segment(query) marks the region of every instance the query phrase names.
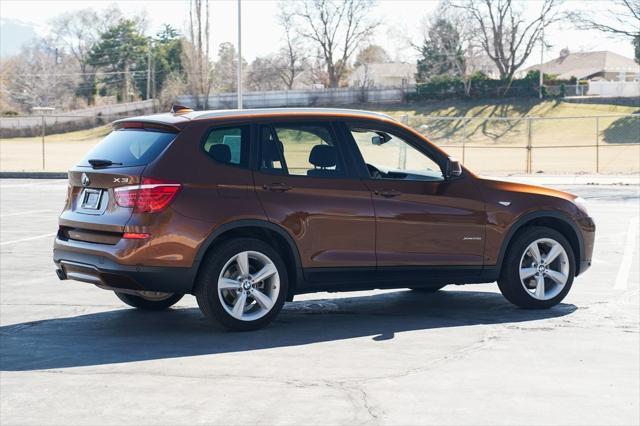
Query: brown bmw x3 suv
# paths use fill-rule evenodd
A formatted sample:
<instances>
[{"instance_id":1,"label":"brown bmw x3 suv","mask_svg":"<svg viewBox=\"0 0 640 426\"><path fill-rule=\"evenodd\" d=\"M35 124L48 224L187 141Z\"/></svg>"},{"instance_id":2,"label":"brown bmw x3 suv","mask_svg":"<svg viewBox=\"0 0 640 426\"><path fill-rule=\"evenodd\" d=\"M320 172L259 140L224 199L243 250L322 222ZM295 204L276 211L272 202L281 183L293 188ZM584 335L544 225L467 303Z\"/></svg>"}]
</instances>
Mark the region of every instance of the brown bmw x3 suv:
<instances>
[{"instance_id":1,"label":"brown bmw x3 suv","mask_svg":"<svg viewBox=\"0 0 640 426\"><path fill-rule=\"evenodd\" d=\"M110 134L69 171L68 195L54 246L54 260L59 278L87 282L114 292L124 303L140 309L166 309L187 294L194 294L203 313L230 330L256 329L272 321L284 304L299 293L409 287L417 291L436 291L445 285L496 282L506 299L523 308L550 308L567 296L575 277L591 266L595 226L579 197L553 189L487 179L475 175L420 134L385 115L363 111L331 109L282 109L198 111L175 106L171 113L116 120Z\"/></svg>"}]
</instances>

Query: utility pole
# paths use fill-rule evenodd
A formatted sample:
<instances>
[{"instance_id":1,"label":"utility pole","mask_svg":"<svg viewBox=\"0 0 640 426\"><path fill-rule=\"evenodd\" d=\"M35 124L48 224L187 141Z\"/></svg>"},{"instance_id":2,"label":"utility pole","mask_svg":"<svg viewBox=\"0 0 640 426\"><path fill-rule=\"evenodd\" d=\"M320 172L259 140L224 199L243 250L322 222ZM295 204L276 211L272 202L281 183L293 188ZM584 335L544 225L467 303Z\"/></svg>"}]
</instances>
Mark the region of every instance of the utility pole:
<instances>
[{"instance_id":1,"label":"utility pole","mask_svg":"<svg viewBox=\"0 0 640 426\"><path fill-rule=\"evenodd\" d=\"M122 102L129 102L129 69L130 65L127 59L125 59L124 68L124 76L122 98Z\"/></svg>"},{"instance_id":2,"label":"utility pole","mask_svg":"<svg viewBox=\"0 0 640 426\"><path fill-rule=\"evenodd\" d=\"M539 99L543 99L543 92L544 76L543 72L544 52L544 18L542 22L541 39L540 63L539 72Z\"/></svg>"},{"instance_id":3,"label":"utility pole","mask_svg":"<svg viewBox=\"0 0 640 426\"><path fill-rule=\"evenodd\" d=\"M242 100L243 96L242 87L242 65L241 32L241 0L237 0L237 7L238 29L238 53L237 76L237 109L243 109L243 104Z\"/></svg>"},{"instance_id":4,"label":"utility pole","mask_svg":"<svg viewBox=\"0 0 640 426\"><path fill-rule=\"evenodd\" d=\"M151 40L149 40L148 45L148 55L147 62L148 60L147 73L146 98L148 101L151 97L150 98L151 88L151 72L152 50L152 44Z\"/></svg>"}]
</instances>

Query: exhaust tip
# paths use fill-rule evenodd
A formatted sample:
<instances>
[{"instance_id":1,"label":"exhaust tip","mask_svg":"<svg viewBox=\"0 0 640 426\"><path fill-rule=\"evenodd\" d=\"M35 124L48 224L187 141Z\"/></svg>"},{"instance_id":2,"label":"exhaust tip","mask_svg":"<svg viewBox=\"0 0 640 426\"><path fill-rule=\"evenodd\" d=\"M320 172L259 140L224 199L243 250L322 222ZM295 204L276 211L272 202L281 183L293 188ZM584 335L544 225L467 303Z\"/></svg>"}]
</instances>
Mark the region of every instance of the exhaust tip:
<instances>
[{"instance_id":1,"label":"exhaust tip","mask_svg":"<svg viewBox=\"0 0 640 426\"><path fill-rule=\"evenodd\" d=\"M57 269L55 270L56 274L60 280L66 280L67 278L66 273L61 269Z\"/></svg>"}]
</instances>

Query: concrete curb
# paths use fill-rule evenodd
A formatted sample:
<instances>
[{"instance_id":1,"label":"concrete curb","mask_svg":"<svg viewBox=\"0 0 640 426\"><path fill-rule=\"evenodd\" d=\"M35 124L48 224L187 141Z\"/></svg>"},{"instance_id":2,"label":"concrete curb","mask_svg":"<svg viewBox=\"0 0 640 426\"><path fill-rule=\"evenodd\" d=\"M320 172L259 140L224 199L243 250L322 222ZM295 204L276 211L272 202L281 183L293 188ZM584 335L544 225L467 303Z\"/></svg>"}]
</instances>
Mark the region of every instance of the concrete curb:
<instances>
[{"instance_id":1,"label":"concrete curb","mask_svg":"<svg viewBox=\"0 0 640 426\"><path fill-rule=\"evenodd\" d=\"M67 179L67 172L0 172L0 179Z\"/></svg>"},{"instance_id":2,"label":"concrete curb","mask_svg":"<svg viewBox=\"0 0 640 426\"><path fill-rule=\"evenodd\" d=\"M594 174L566 175L541 175L537 174L531 175L524 175L492 176L489 177L492 179L539 185L624 185L640 185L640 174L621 175L608 175L604 174L600 175Z\"/></svg>"}]
</instances>

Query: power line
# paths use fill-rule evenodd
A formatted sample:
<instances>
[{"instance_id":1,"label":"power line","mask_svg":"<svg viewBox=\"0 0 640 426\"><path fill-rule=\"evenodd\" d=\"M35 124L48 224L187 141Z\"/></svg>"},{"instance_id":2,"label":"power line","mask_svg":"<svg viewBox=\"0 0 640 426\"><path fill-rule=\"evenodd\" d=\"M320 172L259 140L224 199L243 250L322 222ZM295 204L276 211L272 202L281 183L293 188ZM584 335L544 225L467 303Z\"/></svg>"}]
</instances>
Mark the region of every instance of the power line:
<instances>
[{"instance_id":1,"label":"power line","mask_svg":"<svg viewBox=\"0 0 640 426\"><path fill-rule=\"evenodd\" d=\"M30 76L39 76L43 77L52 76L71 76L94 75L108 75L125 74L146 73L146 70L136 70L132 71L127 71L95 72L85 72L63 73L16 73L18 72L10 73L4 73L10 75Z\"/></svg>"}]
</instances>

